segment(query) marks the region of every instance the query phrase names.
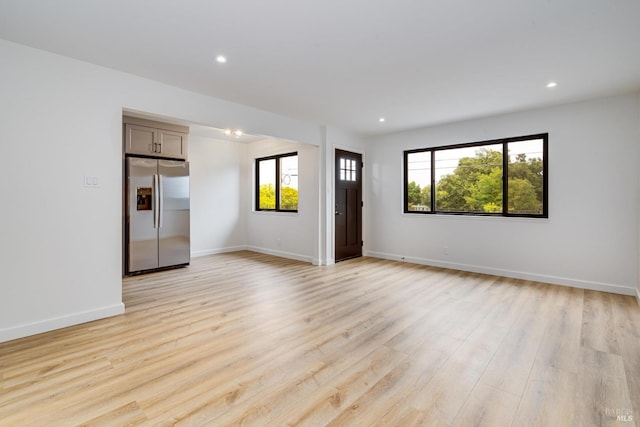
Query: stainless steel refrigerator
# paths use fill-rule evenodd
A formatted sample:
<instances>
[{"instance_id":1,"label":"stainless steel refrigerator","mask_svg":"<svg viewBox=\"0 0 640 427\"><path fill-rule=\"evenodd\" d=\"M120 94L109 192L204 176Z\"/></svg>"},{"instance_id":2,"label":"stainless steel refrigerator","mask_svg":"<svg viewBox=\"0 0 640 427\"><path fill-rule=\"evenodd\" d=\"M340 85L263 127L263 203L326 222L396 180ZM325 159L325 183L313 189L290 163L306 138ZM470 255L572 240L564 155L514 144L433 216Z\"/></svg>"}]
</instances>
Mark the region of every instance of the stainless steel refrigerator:
<instances>
[{"instance_id":1,"label":"stainless steel refrigerator","mask_svg":"<svg viewBox=\"0 0 640 427\"><path fill-rule=\"evenodd\" d=\"M126 262L125 274L131 274L170 267L187 265L190 261L190 216L189 163L184 161L129 157L126 159L127 213L125 230L126 238L125 258Z\"/></svg>"}]
</instances>

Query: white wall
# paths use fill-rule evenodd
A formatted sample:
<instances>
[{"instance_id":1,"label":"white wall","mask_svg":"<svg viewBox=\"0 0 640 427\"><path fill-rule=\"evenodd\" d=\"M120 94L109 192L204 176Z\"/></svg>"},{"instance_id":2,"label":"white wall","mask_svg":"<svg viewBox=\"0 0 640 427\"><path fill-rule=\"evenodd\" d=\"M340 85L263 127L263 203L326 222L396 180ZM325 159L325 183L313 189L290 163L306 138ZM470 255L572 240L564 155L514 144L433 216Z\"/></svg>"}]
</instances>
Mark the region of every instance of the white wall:
<instances>
[{"instance_id":1,"label":"white wall","mask_svg":"<svg viewBox=\"0 0 640 427\"><path fill-rule=\"evenodd\" d=\"M0 40L0 94L0 142L4 159L0 174L2 207L0 213L0 341L7 340L120 313L124 310L121 297L122 247L122 109L150 113L221 128L239 128L250 134L266 135L316 145L322 144L323 132L320 126L186 91L138 77ZM208 241L196 241L195 250L217 249L223 240L208 230ZM83 175L98 176L99 188L83 188ZM196 203L207 203L199 198L200 189L195 189Z\"/></svg>"},{"instance_id":2,"label":"white wall","mask_svg":"<svg viewBox=\"0 0 640 427\"><path fill-rule=\"evenodd\" d=\"M189 153L191 180L191 256L200 256L243 249L247 247L246 214L248 207L245 196L248 190L248 181L245 172L246 168L247 144L216 139L208 137L189 134Z\"/></svg>"},{"instance_id":3,"label":"white wall","mask_svg":"<svg viewBox=\"0 0 640 427\"><path fill-rule=\"evenodd\" d=\"M638 118L640 107L637 94L621 96L404 132L371 139L368 148L368 208L366 212L368 224L368 255L442 266L627 294L633 294L638 282L640 167L640 130ZM417 148L549 132L549 220L402 214L403 150Z\"/></svg>"},{"instance_id":4,"label":"white wall","mask_svg":"<svg viewBox=\"0 0 640 427\"><path fill-rule=\"evenodd\" d=\"M318 156L319 151L317 146L274 140L262 140L248 144L247 160L245 169L249 184L249 191L244 195L246 200L248 248L256 251L314 263L318 264L318 183L319 179ZM255 159L290 152L298 152L298 178L299 204L297 213L255 211L254 201L255 181Z\"/></svg>"}]
</instances>

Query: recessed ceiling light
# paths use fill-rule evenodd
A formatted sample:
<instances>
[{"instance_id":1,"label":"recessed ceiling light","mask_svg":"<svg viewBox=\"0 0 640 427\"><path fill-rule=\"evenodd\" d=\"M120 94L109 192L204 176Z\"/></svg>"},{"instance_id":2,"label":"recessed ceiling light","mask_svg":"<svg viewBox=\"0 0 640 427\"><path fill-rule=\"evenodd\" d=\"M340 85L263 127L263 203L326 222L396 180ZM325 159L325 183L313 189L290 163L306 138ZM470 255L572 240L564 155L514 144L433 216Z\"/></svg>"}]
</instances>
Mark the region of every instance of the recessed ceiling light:
<instances>
[{"instance_id":1,"label":"recessed ceiling light","mask_svg":"<svg viewBox=\"0 0 640 427\"><path fill-rule=\"evenodd\" d=\"M239 137L243 135L243 132L240 130L234 130L233 133L234 136Z\"/></svg>"},{"instance_id":2,"label":"recessed ceiling light","mask_svg":"<svg viewBox=\"0 0 640 427\"><path fill-rule=\"evenodd\" d=\"M385 122L385 118L382 117L377 120L381 123Z\"/></svg>"},{"instance_id":3,"label":"recessed ceiling light","mask_svg":"<svg viewBox=\"0 0 640 427\"><path fill-rule=\"evenodd\" d=\"M548 88L553 88L557 86L557 82L550 82L545 86Z\"/></svg>"},{"instance_id":4,"label":"recessed ceiling light","mask_svg":"<svg viewBox=\"0 0 640 427\"><path fill-rule=\"evenodd\" d=\"M216 58L216 60L217 62L222 64L227 62L227 61L226 57L222 55L218 55Z\"/></svg>"},{"instance_id":5,"label":"recessed ceiling light","mask_svg":"<svg viewBox=\"0 0 640 427\"><path fill-rule=\"evenodd\" d=\"M224 132L225 135L230 136L232 133L233 132L229 129L225 129Z\"/></svg>"}]
</instances>

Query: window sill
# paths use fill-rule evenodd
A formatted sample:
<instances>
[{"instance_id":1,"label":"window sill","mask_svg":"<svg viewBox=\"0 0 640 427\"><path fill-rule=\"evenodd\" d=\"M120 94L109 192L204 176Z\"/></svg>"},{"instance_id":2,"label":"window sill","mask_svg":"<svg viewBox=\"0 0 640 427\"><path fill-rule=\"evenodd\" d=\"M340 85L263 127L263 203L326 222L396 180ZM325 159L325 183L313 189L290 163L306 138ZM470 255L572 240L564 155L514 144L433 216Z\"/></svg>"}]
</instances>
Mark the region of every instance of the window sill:
<instances>
[{"instance_id":1,"label":"window sill","mask_svg":"<svg viewBox=\"0 0 640 427\"><path fill-rule=\"evenodd\" d=\"M284 216L299 216L299 211L294 212L282 211L278 211L258 210L253 210L252 213L258 215L263 215Z\"/></svg>"},{"instance_id":2,"label":"window sill","mask_svg":"<svg viewBox=\"0 0 640 427\"><path fill-rule=\"evenodd\" d=\"M523 217L492 215L475 215L453 214L442 213L434 214L426 214L401 212L401 216L405 218L427 218L437 220L446 220L463 221L467 220L484 221L512 222L537 223L549 223L551 219L547 218Z\"/></svg>"}]
</instances>

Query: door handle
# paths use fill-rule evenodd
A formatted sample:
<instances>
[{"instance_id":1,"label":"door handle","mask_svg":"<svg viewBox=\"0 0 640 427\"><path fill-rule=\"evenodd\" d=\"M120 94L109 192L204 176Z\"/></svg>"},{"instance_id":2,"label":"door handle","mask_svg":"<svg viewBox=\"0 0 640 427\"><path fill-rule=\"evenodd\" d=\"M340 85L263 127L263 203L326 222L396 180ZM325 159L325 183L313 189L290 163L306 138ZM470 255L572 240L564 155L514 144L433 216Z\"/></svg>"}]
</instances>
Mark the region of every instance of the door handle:
<instances>
[{"instance_id":1,"label":"door handle","mask_svg":"<svg viewBox=\"0 0 640 427\"><path fill-rule=\"evenodd\" d=\"M163 176L160 174L158 174L159 186L158 209L159 227L157 228L162 228L163 226L163 215L164 201L163 180Z\"/></svg>"},{"instance_id":2,"label":"door handle","mask_svg":"<svg viewBox=\"0 0 640 427\"><path fill-rule=\"evenodd\" d=\"M159 219L159 199L158 194L159 188L158 175L154 173L153 178L153 210L154 228L158 229Z\"/></svg>"}]
</instances>

